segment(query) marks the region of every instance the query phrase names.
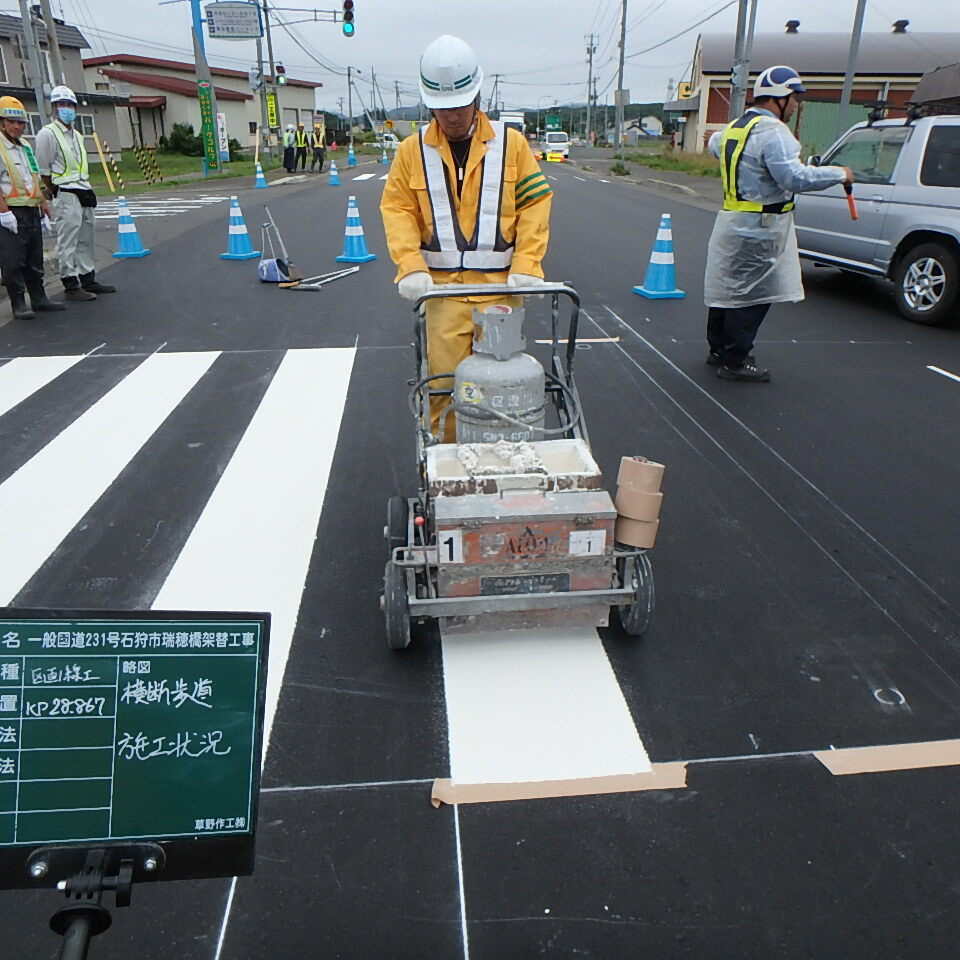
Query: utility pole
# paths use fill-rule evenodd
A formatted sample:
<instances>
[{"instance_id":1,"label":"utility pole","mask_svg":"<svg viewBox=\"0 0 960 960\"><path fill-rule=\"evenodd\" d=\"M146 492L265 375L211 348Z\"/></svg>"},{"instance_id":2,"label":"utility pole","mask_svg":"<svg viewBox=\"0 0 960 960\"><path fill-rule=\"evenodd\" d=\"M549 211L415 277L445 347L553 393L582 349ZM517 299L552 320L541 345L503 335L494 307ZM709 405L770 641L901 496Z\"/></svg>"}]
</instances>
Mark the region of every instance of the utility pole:
<instances>
[{"instance_id":1,"label":"utility pole","mask_svg":"<svg viewBox=\"0 0 960 960\"><path fill-rule=\"evenodd\" d=\"M401 98L399 88L399 81L395 81L395 87L396 107L398 110L402 108Z\"/></svg>"},{"instance_id":2,"label":"utility pole","mask_svg":"<svg viewBox=\"0 0 960 960\"><path fill-rule=\"evenodd\" d=\"M270 80L269 91L272 95L276 106L276 112L278 124L277 131L279 141L279 134L283 127L283 121L276 78L276 70L270 24L270 16L267 0L262 0L262 8L264 16L265 31L267 42L267 47L270 69Z\"/></svg>"},{"instance_id":3,"label":"utility pole","mask_svg":"<svg viewBox=\"0 0 960 960\"><path fill-rule=\"evenodd\" d=\"M66 83L62 57L56 30L56 26L50 0L40 0L42 15L46 28L47 42L53 69L55 76L50 78L52 82L62 84Z\"/></svg>"},{"instance_id":4,"label":"utility pole","mask_svg":"<svg viewBox=\"0 0 960 960\"><path fill-rule=\"evenodd\" d=\"M264 68L262 36L258 36L256 40L257 66L261 79L260 86L257 92L260 102L260 111L261 115L260 124L259 142L261 147L265 148L269 156L274 157L274 151L270 145L267 100L267 87Z\"/></svg>"},{"instance_id":5,"label":"utility pole","mask_svg":"<svg viewBox=\"0 0 960 960\"><path fill-rule=\"evenodd\" d=\"M625 56L626 23L627 17L627 0L621 0L621 30L619 48L619 59L617 89L615 96L615 146L619 150L621 143L621 131L624 121L624 92L623 87Z\"/></svg>"},{"instance_id":6,"label":"utility pole","mask_svg":"<svg viewBox=\"0 0 960 960\"><path fill-rule=\"evenodd\" d=\"M839 106L838 116L837 139L846 130L848 109L852 96L852 91L856 70L865 11L866 0L858 0L856 10L853 29L851 36L847 66Z\"/></svg>"},{"instance_id":7,"label":"utility pole","mask_svg":"<svg viewBox=\"0 0 960 960\"><path fill-rule=\"evenodd\" d=\"M37 111L44 125L50 118L47 101L45 97L43 75L40 59L40 54L36 36L33 29L32 15L26 0L19 0L25 44L27 50L28 82L34 93L37 105Z\"/></svg>"},{"instance_id":8,"label":"utility pole","mask_svg":"<svg viewBox=\"0 0 960 960\"><path fill-rule=\"evenodd\" d=\"M739 0L735 42L734 61L731 73L731 90L728 111L728 120L732 121L736 119L743 113L745 101L747 76L744 61L744 52L746 44L747 27L749 20L749 10L750 0Z\"/></svg>"},{"instance_id":9,"label":"utility pole","mask_svg":"<svg viewBox=\"0 0 960 960\"><path fill-rule=\"evenodd\" d=\"M586 138L588 147L592 145L590 134L592 130L592 104L594 92L593 67L593 59L596 49L594 35L590 34L587 44L588 64L588 80L587 91L588 97L586 111Z\"/></svg>"},{"instance_id":10,"label":"utility pole","mask_svg":"<svg viewBox=\"0 0 960 960\"><path fill-rule=\"evenodd\" d=\"M347 84L348 106L348 121L349 143L350 147L353 148L353 121L352 98L352 67L347 66Z\"/></svg>"}]
</instances>

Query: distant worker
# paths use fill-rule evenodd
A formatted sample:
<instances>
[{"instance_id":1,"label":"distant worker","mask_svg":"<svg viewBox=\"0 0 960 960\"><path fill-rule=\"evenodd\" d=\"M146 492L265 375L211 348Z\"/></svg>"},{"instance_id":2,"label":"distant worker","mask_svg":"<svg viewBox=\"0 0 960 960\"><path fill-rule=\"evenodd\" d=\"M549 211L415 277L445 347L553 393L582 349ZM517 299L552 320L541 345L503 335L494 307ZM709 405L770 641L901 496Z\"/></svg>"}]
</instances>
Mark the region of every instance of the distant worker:
<instances>
[{"instance_id":1,"label":"distant worker","mask_svg":"<svg viewBox=\"0 0 960 960\"><path fill-rule=\"evenodd\" d=\"M308 138L306 133L304 124L300 123L295 134L295 148L296 152L295 157L294 170L299 163L301 169L305 171L307 154Z\"/></svg>"},{"instance_id":2,"label":"distant worker","mask_svg":"<svg viewBox=\"0 0 960 960\"><path fill-rule=\"evenodd\" d=\"M312 173L319 162L319 173L323 172L325 157L325 137L324 130L321 126L316 126L311 134L310 143L312 151L311 168Z\"/></svg>"},{"instance_id":3,"label":"distant worker","mask_svg":"<svg viewBox=\"0 0 960 960\"><path fill-rule=\"evenodd\" d=\"M50 301L44 291L42 216L50 218L50 210L42 192L37 160L29 145L21 139L27 124L28 116L22 103L14 97L4 95L0 100L0 221L0 278L7 289L14 319L26 320L34 318L34 311L57 311L65 309L64 305ZM29 292L33 310L26 305L25 296Z\"/></svg>"},{"instance_id":4,"label":"distant worker","mask_svg":"<svg viewBox=\"0 0 960 960\"><path fill-rule=\"evenodd\" d=\"M284 149L283 158L283 166L288 173L293 173L295 165L295 129L293 124L288 124L282 140L282 144Z\"/></svg>"},{"instance_id":5,"label":"distant worker","mask_svg":"<svg viewBox=\"0 0 960 960\"><path fill-rule=\"evenodd\" d=\"M51 199L57 230L56 247L61 279L67 300L78 301L96 300L99 294L115 292L115 287L98 281L95 272L95 209L98 201L89 178L88 158L84 137L75 127L77 99L71 88L58 84L50 93L55 119L40 130L35 141L37 158L46 196Z\"/></svg>"},{"instance_id":6,"label":"distant worker","mask_svg":"<svg viewBox=\"0 0 960 960\"><path fill-rule=\"evenodd\" d=\"M707 337L709 348L708 363L718 367L718 375L724 379L761 382L770 380L769 371L758 366L751 354L759 328L772 303L805 299L793 219L794 193L820 190L854 180L850 167L805 165L799 160L800 146L786 124L796 110L804 88L798 73L788 66L775 66L761 72L754 86L754 104L739 118L711 137L707 148L720 160L724 199L709 242L704 285L705 302L708 307Z\"/></svg>"},{"instance_id":7,"label":"distant worker","mask_svg":"<svg viewBox=\"0 0 960 960\"><path fill-rule=\"evenodd\" d=\"M400 143L382 195L381 208L390 255L397 266L398 293L407 300L416 300L436 284L491 284L526 287L543 284L542 260L547 250L552 191L522 133L491 120L478 108L483 72L472 49L461 39L445 34L428 45L420 60L420 93L434 120ZM518 297L450 297L426 302L426 316L429 374L452 372L472 350L473 332L472 312L478 303L496 302L513 307L520 305ZM431 404L431 426L435 434L448 397ZM446 418L446 440L456 438L453 417Z\"/></svg>"}]
</instances>

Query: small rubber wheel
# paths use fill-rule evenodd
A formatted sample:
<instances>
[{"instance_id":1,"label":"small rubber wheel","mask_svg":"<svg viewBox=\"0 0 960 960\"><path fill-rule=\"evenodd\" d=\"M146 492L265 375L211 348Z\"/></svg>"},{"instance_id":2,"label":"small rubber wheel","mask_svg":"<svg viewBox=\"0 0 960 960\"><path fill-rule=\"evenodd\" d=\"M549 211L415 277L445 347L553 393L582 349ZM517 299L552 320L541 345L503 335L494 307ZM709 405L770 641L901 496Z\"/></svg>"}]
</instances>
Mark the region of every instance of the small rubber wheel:
<instances>
[{"instance_id":1,"label":"small rubber wheel","mask_svg":"<svg viewBox=\"0 0 960 960\"><path fill-rule=\"evenodd\" d=\"M625 632L631 636L642 637L652 624L654 614L655 596L653 575L650 560L645 552L637 556L626 558L624 565L623 585L632 585L634 598L631 604L617 607L618 617Z\"/></svg>"},{"instance_id":2,"label":"small rubber wheel","mask_svg":"<svg viewBox=\"0 0 960 960\"><path fill-rule=\"evenodd\" d=\"M404 569L389 561L385 566L384 581L383 606L385 621L387 643L391 649L400 650L407 648L411 640L410 622L406 575Z\"/></svg>"},{"instance_id":3,"label":"small rubber wheel","mask_svg":"<svg viewBox=\"0 0 960 960\"><path fill-rule=\"evenodd\" d=\"M960 265L956 253L943 244L931 242L921 244L905 253L898 261L893 275L895 300L900 313L909 320L925 325L939 324L955 311L960 300Z\"/></svg>"},{"instance_id":4,"label":"small rubber wheel","mask_svg":"<svg viewBox=\"0 0 960 960\"><path fill-rule=\"evenodd\" d=\"M395 496L388 499L387 518L384 534L386 538L390 557L392 558L394 548L408 546L408 504L406 498Z\"/></svg>"}]
</instances>

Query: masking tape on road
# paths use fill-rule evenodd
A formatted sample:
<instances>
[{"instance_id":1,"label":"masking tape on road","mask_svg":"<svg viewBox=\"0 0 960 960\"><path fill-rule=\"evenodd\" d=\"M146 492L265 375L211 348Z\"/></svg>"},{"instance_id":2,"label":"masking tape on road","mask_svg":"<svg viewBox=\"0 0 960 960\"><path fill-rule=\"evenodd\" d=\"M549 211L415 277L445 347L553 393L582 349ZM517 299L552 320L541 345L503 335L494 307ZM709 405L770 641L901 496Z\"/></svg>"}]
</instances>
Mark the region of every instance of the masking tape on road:
<instances>
[{"instance_id":1,"label":"masking tape on road","mask_svg":"<svg viewBox=\"0 0 960 960\"><path fill-rule=\"evenodd\" d=\"M850 748L833 750L815 751L813 755L835 776L960 765L960 739L935 741Z\"/></svg>"}]
</instances>

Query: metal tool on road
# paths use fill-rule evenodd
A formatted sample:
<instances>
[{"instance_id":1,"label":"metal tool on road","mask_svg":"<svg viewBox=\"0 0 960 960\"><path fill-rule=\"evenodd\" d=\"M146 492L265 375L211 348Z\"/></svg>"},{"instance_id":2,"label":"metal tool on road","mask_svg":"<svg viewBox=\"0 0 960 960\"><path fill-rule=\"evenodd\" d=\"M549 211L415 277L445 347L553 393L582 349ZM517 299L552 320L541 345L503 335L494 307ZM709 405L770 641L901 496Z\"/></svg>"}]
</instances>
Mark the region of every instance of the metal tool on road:
<instances>
[{"instance_id":1,"label":"metal tool on road","mask_svg":"<svg viewBox=\"0 0 960 960\"><path fill-rule=\"evenodd\" d=\"M261 259L258 268L259 279L263 282L277 282L298 281L302 279L302 275L290 259L279 231L268 207L265 204L264 209L269 222L262 224L262 238L261 247L264 251L269 247L271 254L270 258ZM274 238L282 256L277 257L274 244Z\"/></svg>"},{"instance_id":2,"label":"metal tool on road","mask_svg":"<svg viewBox=\"0 0 960 960\"><path fill-rule=\"evenodd\" d=\"M858 220L858 211L855 199L853 195L853 185L845 182L843 186L846 196L851 218L854 221Z\"/></svg>"},{"instance_id":3,"label":"metal tool on road","mask_svg":"<svg viewBox=\"0 0 960 960\"><path fill-rule=\"evenodd\" d=\"M283 289L296 290L308 292L320 291L323 285L352 274L358 273L360 269L359 264L351 267L337 271L312 277L297 281L281 282L278 286Z\"/></svg>"},{"instance_id":4,"label":"metal tool on road","mask_svg":"<svg viewBox=\"0 0 960 960\"><path fill-rule=\"evenodd\" d=\"M573 374L580 300L569 285L554 283L527 288L487 285L437 285L414 303L417 375L408 398L415 423L420 488L416 497L391 497L384 532L389 551L382 599L388 646L402 650L411 642L411 624L439 621L447 632L467 632L477 629L520 629L555 625L606 625L614 606L627 633L642 636L653 619L653 578L646 551L615 542L614 526L618 514L593 457ZM426 320L420 309L428 299L472 296L531 297L551 295L551 353L547 370L537 359L524 353L523 309L482 302L474 312L474 352L449 373L429 374ZM430 404L449 396L451 403L441 416L437 433L432 432ZM566 338L561 336L560 296L570 298L571 308ZM457 443L444 442L446 422L451 414L455 419ZM549 408L555 412L556 426L546 424Z\"/></svg>"}]
</instances>

